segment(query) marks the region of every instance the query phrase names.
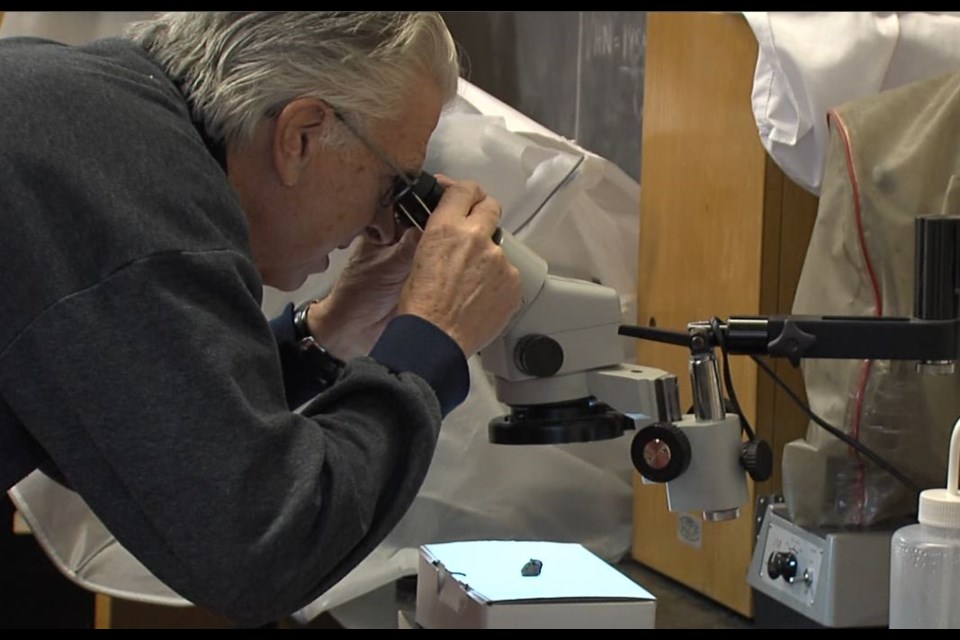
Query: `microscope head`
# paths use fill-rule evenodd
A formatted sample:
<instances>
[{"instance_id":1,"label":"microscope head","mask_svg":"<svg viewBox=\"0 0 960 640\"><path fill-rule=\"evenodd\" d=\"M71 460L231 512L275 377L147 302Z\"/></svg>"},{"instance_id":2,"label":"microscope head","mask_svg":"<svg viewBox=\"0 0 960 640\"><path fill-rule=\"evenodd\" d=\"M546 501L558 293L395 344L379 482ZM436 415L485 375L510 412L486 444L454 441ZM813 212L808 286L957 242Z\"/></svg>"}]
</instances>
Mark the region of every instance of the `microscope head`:
<instances>
[{"instance_id":1,"label":"microscope head","mask_svg":"<svg viewBox=\"0 0 960 640\"><path fill-rule=\"evenodd\" d=\"M617 437L633 425L628 418L597 399L593 372L619 364L624 359L618 331L621 321L620 299L617 290L591 282L550 275L544 260L504 231L499 240L510 261L521 272L523 303L500 336L480 353L484 368L494 375L498 400L510 407L512 413L490 422L489 437L492 442L504 444L547 444L590 441Z\"/></svg>"},{"instance_id":2,"label":"microscope head","mask_svg":"<svg viewBox=\"0 0 960 640\"><path fill-rule=\"evenodd\" d=\"M490 422L489 435L492 442L507 444L538 444L589 441L619 437L629 425L627 418L597 399L593 372L620 364L623 358L622 347L618 334L620 319L619 297L616 291L594 283L548 276L536 299L522 311L513 324L481 353L484 368L494 374L498 399L512 408L510 415Z\"/></svg>"},{"instance_id":3,"label":"microscope head","mask_svg":"<svg viewBox=\"0 0 960 640\"><path fill-rule=\"evenodd\" d=\"M522 303L501 334L480 353L484 368L496 377L496 392L499 400L511 408L511 415L491 421L489 432L491 442L507 444L539 444L588 441L618 437L633 421L596 399L588 373L622 362L622 346L618 332L621 319L620 297L616 290L595 283L549 275L547 262L503 229L498 228L492 239L503 249L508 259L521 274ZM395 217L399 225L423 228L444 192L433 175L424 172L398 191Z\"/></svg>"}]
</instances>

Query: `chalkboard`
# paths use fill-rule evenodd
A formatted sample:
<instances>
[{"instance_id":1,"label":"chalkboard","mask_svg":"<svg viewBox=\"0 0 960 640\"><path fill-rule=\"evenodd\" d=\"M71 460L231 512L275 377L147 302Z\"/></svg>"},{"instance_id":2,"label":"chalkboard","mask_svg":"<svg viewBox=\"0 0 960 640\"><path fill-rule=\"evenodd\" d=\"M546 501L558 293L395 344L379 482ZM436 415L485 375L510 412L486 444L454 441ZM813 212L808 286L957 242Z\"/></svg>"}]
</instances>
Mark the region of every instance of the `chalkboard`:
<instances>
[{"instance_id":1,"label":"chalkboard","mask_svg":"<svg viewBox=\"0 0 960 640\"><path fill-rule=\"evenodd\" d=\"M464 55L464 75L472 83L555 132L614 162L629 175L639 181L646 29L646 12L442 12Z\"/></svg>"}]
</instances>

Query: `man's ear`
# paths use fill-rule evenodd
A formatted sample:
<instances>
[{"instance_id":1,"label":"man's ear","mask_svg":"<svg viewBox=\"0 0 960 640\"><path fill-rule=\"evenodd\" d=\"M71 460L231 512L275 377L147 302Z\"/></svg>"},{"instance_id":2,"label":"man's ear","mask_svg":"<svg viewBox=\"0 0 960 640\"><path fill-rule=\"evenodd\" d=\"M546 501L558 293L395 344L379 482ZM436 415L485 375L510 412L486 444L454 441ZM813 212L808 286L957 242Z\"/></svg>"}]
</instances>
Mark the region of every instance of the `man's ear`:
<instances>
[{"instance_id":1,"label":"man's ear","mask_svg":"<svg viewBox=\"0 0 960 640\"><path fill-rule=\"evenodd\" d=\"M334 110L326 103L316 98L302 96L287 103L277 117L273 134L272 147L273 163L282 183L287 186L295 185L309 164L322 149L320 142L327 127L336 126Z\"/></svg>"}]
</instances>

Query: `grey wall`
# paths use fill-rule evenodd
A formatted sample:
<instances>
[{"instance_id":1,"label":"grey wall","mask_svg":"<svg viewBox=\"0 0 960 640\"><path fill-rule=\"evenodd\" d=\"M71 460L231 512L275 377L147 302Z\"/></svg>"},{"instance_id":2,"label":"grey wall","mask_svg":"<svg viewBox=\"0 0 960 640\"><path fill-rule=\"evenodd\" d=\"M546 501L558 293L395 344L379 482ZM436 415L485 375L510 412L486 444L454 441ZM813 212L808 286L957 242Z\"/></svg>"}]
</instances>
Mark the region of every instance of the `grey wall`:
<instances>
[{"instance_id":1,"label":"grey wall","mask_svg":"<svg viewBox=\"0 0 960 640\"><path fill-rule=\"evenodd\" d=\"M583 147L614 162L628 174L639 181L643 93L643 69L646 35L646 12L442 12L465 57L465 77L477 86L559 134L574 140Z\"/></svg>"}]
</instances>

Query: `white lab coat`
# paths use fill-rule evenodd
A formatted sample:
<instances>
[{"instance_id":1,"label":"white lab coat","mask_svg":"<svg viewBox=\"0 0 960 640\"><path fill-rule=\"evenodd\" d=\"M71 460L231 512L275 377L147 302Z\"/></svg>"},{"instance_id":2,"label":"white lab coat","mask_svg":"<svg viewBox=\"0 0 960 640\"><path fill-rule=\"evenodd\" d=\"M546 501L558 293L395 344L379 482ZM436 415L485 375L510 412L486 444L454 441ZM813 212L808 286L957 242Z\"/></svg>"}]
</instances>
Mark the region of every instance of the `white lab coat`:
<instances>
[{"instance_id":1,"label":"white lab coat","mask_svg":"<svg viewBox=\"0 0 960 640\"><path fill-rule=\"evenodd\" d=\"M960 67L960 12L743 12L758 41L759 50L752 92L752 106L761 141L773 159L790 178L815 195L819 195L829 139L826 111L856 98L873 94Z\"/></svg>"}]
</instances>

